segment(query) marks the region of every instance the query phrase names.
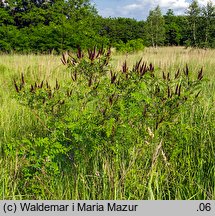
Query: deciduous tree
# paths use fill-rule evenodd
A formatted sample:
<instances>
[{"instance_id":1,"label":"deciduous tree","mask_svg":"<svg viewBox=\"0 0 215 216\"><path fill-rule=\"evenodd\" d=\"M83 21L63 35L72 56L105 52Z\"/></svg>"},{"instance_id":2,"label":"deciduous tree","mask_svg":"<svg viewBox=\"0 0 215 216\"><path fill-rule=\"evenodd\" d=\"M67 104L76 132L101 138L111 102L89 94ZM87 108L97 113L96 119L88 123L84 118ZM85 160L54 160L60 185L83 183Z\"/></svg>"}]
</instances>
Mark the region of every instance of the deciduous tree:
<instances>
[{"instance_id":1,"label":"deciduous tree","mask_svg":"<svg viewBox=\"0 0 215 216\"><path fill-rule=\"evenodd\" d=\"M207 2L207 5L202 8L202 13L204 22L204 46L209 47L211 45L215 47L215 6L211 0Z\"/></svg>"},{"instance_id":2,"label":"deciduous tree","mask_svg":"<svg viewBox=\"0 0 215 216\"><path fill-rule=\"evenodd\" d=\"M201 10L198 4L198 1L197 0L193 0L189 6L186 12L188 16L189 26L190 26L190 30L192 37L190 39L191 45L196 46L197 46L197 32L199 23L198 22L200 15Z\"/></svg>"},{"instance_id":3,"label":"deciduous tree","mask_svg":"<svg viewBox=\"0 0 215 216\"><path fill-rule=\"evenodd\" d=\"M154 47L161 45L163 45L165 40L165 21L163 16L161 12L161 10L159 6L157 6L153 11L152 9L149 13L149 15L147 18L145 32L146 30L146 38L148 39L149 45L151 45Z\"/></svg>"}]
</instances>

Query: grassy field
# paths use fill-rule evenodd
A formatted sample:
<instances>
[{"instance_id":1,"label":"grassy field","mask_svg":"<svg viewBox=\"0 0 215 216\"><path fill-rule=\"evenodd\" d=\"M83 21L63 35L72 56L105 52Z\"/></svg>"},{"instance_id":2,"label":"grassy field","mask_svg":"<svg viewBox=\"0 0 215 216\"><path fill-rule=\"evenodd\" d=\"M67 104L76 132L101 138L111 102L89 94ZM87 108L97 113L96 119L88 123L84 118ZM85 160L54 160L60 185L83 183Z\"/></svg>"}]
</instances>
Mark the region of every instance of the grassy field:
<instances>
[{"instance_id":1,"label":"grassy field","mask_svg":"<svg viewBox=\"0 0 215 216\"><path fill-rule=\"evenodd\" d=\"M215 199L215 172L214 168L215 142L215 50L186 49L182 47L166 47L164 48L147 48L142 52L124 55L113 53L109 69L119 74L126 59L129 70L141 57L148 65L152 63L155 68L156 77L162 79L162 73L169 74L173 82L161 81L149 78L142 84L135 84L135 78L130 82L123 78L121 89L106 84L106 76L89 81L81 74L77 82L73 82L68 68L60 62L61 56L47 55L0 55L0 144L1 148L0 167L0 199L7 199L168 199ZM202 90L197 100L195 96L190 96L192 88L184 84L183 97L189 97L186 102L179 99L179 94L177 89L177 97L168 97L167 102L162 106L161 101L166 99L161 93L166 94L166 87L178 88L173 78L178 68L182 72L188 64L190 79L197 79L198 73L203 66L203 80L194 94ZM15 89L13 80L20 82L20 75L24 73L25 81L29 85L38 85L43 80L48 82L50 86L57 89L56 78L61 88L45 105L36 101L41 99L46 92L41 92L35 96L20 90L18 97ZM73 97L64 99L62 91L72 90ZM154 93L154 85L159 86L160 94ZM144 110L142 106L149 107L145 116L141 115ZM57 106L55 111L48 109ZM98 79L99 88L95 87ZM158 118L163 121L158 123ZM173 105L179 103L179 107ZM90 81L94 82L91 87Z\"/></svg>"}]
</instances>

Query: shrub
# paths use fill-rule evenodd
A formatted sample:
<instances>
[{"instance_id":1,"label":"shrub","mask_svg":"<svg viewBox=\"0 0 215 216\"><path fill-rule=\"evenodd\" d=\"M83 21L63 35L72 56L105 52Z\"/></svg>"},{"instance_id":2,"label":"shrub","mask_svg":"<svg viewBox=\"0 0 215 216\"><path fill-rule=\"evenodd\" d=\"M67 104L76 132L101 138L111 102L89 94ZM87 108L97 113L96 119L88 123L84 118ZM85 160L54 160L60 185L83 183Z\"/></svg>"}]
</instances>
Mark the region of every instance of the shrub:
<instances>
[{"instance_id":1,"label":"shrub","mask_svg":"<svg viewBox=\"0 0 215 216\"><path fill-rule=\"evenodd\" d=\"M95 48L85 53L79 48L76 54L63 54L61 61L67 68L72 77L62 85L57 81L53 87L46 81L37 82L29 85L22 74L20 80L14 80L17 101L32 110L44 124L44 132L27 140L23 140L8 144L5 148L5 154L14 155L15 149L19 149L18 157L24 157L27 162L23 164L21 174L23 181L30 178L31 186L35 185L34 177L47 173L47 175L55 176L68 170L72 170L74 179L78 176L81 168L85 175L92 175L96 171L105 176L110 174L104 172L104 162L113 163L116 178L124 175L119 160L127 168L131 166L129 159L136 148L143 153L133 155L133 163L144 154L148 156L155 152L155 145L169 139L169 131L177 126L180 110L184 109L198 99L203 73L202 69L197 73L197 77L194 81L187 65L183 71L178 70L173 76L169 73L158 74L152 64L148 64L140 60L131 68L124 62L120 71L116 71L109 66L111 52L102 48L98 50ZM140 167L145 167L146 173L150 173L158 156L156 152L152 158L142 160ZM165 161L167 160L164 151L162 150ZM110 184L114 180L110 177ZM169 152L173 151L169 146Z\"/></svg>"},{"instance_id":2,"label":"shrub","mask_svg":"<svg viewBox=\"0 0 215 216\"><path fill-rule=\"evenodd\" d=\"M144 43L143 39L137 39L133 40L129 40L127 43L123 43L122 41L116 44L115 46L117 51L122 52L126 52L131 53L129 52L141 51L139 50L143 51L144 49Z\"/></svg>"}]
</instances>

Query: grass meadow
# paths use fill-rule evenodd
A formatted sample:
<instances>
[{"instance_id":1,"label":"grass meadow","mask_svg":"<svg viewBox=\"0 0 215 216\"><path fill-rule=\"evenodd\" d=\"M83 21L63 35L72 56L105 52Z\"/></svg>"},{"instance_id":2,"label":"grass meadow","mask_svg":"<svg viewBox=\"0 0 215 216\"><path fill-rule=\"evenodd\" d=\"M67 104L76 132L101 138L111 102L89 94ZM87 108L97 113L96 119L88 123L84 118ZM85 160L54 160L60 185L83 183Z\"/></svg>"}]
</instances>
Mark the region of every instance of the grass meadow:
<instances>
[{"instance_id":1,"label":"grass meadow","mask_svg":"<svg viewBox=\"0 0 215 216\"><path fill-rule=\"evenodd\" d=\"M106 74L101 78L95 78L94 85L99 80L99 87L92 87L90 78L87 82L83 76L77 82L73 81L66 65L61 63L61 56L51 55L0 55L0 145L1 149L0 166L0 199L69 199L126 200L130 199L169 200L215 199L215 68L215 50L207 50L178 47L164 47L162 48L147 48L142 52L131 54L121 54L113 52L109 65L116 74L121 73L123 63L125 75L140 58L148 64L153 63L157 79L145 78L149 80L140 85L135 83L135 79L128 83L127 79L121 78L121 88L106 85ZM13 84L16 79L18 83L22 73L25 78L26 85L33 85L42 81L48 81L47 88L55 86L55 99L51 101L35 104L47 91L40 91L34 98L30 92L19 91L19 97ZM175 82L161 81L163 72L172 78L180 67L181 73L186 73L186 63L189 68L189 79L196 79L199 72L203 66L203 78L195 93L200 92L197 101L193 91L197 84L193 83L192 89L181 81L183 93L186 102L181 98L179 87ZM72 99L63 98L61 89L69 88L73 93ZM49 109L55 102L65 107L56 111ZM176 97L172 97L168 86L173 87ZM159 93L154 93L153 85L159 86ZM144 105L148 113L143 116ZM40 87L31 87L33 92ZM168 99L164 95L168 91ZM61 88L57 92L59 84ZM163 100L167 101L162 105Z\"/></svg>"}]
</instances>

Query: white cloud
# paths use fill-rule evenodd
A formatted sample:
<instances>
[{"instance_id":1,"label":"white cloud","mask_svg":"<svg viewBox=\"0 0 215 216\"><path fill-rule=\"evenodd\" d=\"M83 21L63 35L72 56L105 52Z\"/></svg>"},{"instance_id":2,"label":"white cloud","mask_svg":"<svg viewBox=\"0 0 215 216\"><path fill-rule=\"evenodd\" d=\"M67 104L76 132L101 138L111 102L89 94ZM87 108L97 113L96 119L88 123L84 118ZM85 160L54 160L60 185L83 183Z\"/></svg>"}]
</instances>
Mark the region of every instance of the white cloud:
<instances>
[{"instance_id":1,"label":"white cloud","mask_svg":"<svg viewBox=\"0 0 215 216\"><path fill-rule=\"evenodd\" d=\"M109 16L114 17L119 17L119 16L123 17L127 17L134 18L139 20L146 19L149 13L149 10L153 9L158 5L160 6L163 13L166 13L167 9L173 9L176 15L184 14L184 13L188 7L191 1L192 0L124 0L122 1L116 0L117 3L108 5L108 6L102 9L101 6L99 12L102 16L109 17ZM198 0L200 6L206 5L209 0ZM110 1L111 3L115 2L114 0ZM215 3L215 0L210 0L214 3Z\"/></svg>"},{"instance_id":2,"label":"white cloud","mask_svg":"<svg viewBox=\"0 0 215 216\"><path fill-rule=\"evenodd\" d=\"M125 15L132 17L137 17L137 15L139 19L145 19L147 16L150 10L154 8L158 5L159 5L164 13L170 8L174 10L176 14L183 14L185 10L189 5L189 3L185 0L135 0L137 1L131 4L124 5L120 10L118 8L118 15L127 16ZM204 1L206 0L202 0L200 1Z\"/></svg>"},{"instance_id":3,"label":"white cloud","mask_svg":"<svg viewBox=\"0 0 215 216\"><path fill-rule=\"evenodd\" d=\"M132 4L129 4L124 6L123 9L129 11L135 10L140 8L141 6L141 4L137 4L136 3Z\"/></svg>"},{"instance_id":4,"label":"white cloud","mask_svg":"<svg viewBox=\"0 0 215 216\"><path fill-rule=\"evenodd\" d=\"M132 3L134 4L130 4L126 5L119 9L118 7L118 12L122 14L124 16L131 14L129 15L131 15L138 12L139 14L142 9L143 11L143 8L141 4L140 4Z\"/></svg>"},{"instance_id":5,"label":"white cloud","mask_svg":"<svg viewBox=\"0 0 215 216\"><path fill-rule=\"evenodd\" d=\"M157 2L160 6L162 8L167 8L167 9L169 8L178 10L187 8L189 5L189 3L184 0L158 0Z\"/></svg>"},{"instance_id":6,"label":"white cloud","mask_svg":"<svg viewBox=\"0 0 215 216\"><path fill-rule=\"evenodd\" d=\"M111 8L103 8L105 9L101 9L99 10L99 14L103 16L104 17L113 17L117 16L115 11Z\"/></svg>"},{"instance_id":7,"label":"white cloud","mask_svg":"<svg viewBox=\"0 0 215 216\"><path fill-rule=\"evenodd\" d=\"M200 6L206 6L208 1L210 0L198 0ZM211 0L213 4L214 3L215 5L215 0Z\"/></svg>"},{"instance_id":8,"label":"white cloud","mask_svg":"<svg viewBox=\"0 0 215 216\"><path fill-rule=\"evenodd\" d=\"M185 0L144 0L140 0L136 2L138 3L129 4L124 6L122 9L128 11L144 9L148 9L147 8L151 9L157 6L158 5L163 9L168 9L170 8L174 10L179 10L187 8L189 5L189 3ZM202 0L200 1L204 1L206 0Z\"/></svg>"}]
</instances>

